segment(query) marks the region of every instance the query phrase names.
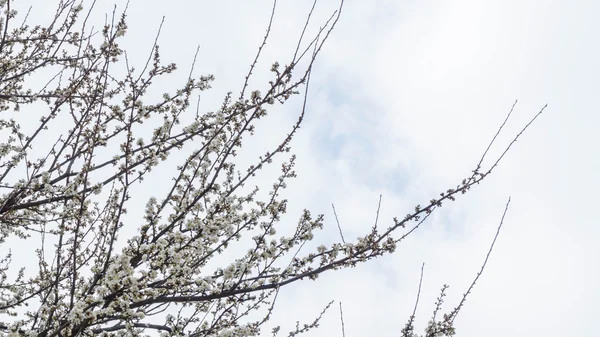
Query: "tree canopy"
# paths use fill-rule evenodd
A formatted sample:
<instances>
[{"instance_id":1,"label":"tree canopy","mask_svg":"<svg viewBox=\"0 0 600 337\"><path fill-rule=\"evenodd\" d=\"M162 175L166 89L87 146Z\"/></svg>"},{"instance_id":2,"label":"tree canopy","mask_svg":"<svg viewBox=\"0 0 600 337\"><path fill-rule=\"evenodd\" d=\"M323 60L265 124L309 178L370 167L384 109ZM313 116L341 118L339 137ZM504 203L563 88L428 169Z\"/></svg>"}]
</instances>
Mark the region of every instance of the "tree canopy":
<instances>
[{"instance_id":1,"label":"tree canopy","mask_svg":"<svg viewBox=\"0 0 600 337\"><path fill-rule=\"evenodd\" d=\"M178 69L175 64L162 64L157 37L146 63L138 69L130 64L120 39L127 33L127 9L114 11L98 31L88 19L95 5L69 0L60 0L50 25L29 25L26 14L14 9L15 1L2 0L0 53L0 130L3 141L0 147L0 243L5 247L16 241L35 251L38 260L17 271L12 265L13 256L9 250L0 262L0 331L12 336L140 336L161 334L172 336L252 336L268 333L278 336L280 328L264 331L281 288L293 282L316 279L321 273L352 267L395 251L396 247L442 205L457 198L488 177L521 134L542 113L543 109L531 120L498 157L487 162L487 150L467 178L402 216L390 220L380 218L359 238L344 237L338 221L340 240L309 251L302 249L326 223L323 215L304 210L290 235L280 235L277 228L289 202L279 194L296 175L291 139L298 133L307 110L306 101L313 66L339 20L344 2L340 1L339 7L312 37L304 35L313 11L306 14L307 20L291 59L271 65L267 90L254 89L250 83L263 49L267 44L276 7L275 2L266 33L239 92L230 92L213 111L203 111L198 103L198 94L210 91L213 75L196 76L193 62L187 81L160 96L147 94L154 84ZM305 98L297 120L284 137L249 166L241 168L235 157L244 150L243 141L255 132L255 125L296 94ZM168 180L168 192L159 196L134 193L136 185L157 183L146 179L153 170L171 160L173 153L187 153ZM424 336L453 336L453 323L486 262L459 304L442 315L445 285ZM252 186L256 172L284 157L279 173L271 186ZM141 201L146 205L133 224L127 216L133 201ZM320 315L314 321L294 328L286 334L293 337L318 326ZM233 250L243 253L216 268L210 263ZM402 336L414 336L414 312L402 331ZM17 116L40 116L22 125ZM121 77L116 66L126 66L127 72ZM266 198L258 193L268 189Z\"/></svg>"}]
</instances>

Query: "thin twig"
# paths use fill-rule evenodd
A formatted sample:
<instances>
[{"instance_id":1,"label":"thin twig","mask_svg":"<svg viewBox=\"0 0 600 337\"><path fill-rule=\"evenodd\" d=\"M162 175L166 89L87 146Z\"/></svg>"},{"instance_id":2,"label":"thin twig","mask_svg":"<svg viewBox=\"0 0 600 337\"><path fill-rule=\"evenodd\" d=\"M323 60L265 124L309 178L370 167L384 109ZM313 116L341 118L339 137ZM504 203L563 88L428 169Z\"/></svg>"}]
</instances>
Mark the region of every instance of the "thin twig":
<instances>
[{"instance_id":1,"label":"thin twig","mask_svg":"<svg viewBox=\"0 0 600 337\"><path fill-rule=\"evenodd\" d=\"M381 203L382 197L381 193L380 195L379 198L378 206L376 214L375 224L374 226L375 230L377 228L379 215Z\"/></svg>"},{"instance_id":2,"label":"thin twig","mask_svg":"<svg viewBox=\"0 0 600 337\"><path fill-rule=\"evenodd\" d=\"M342 333L342 337L345 337L345 327L343 317L342 304L343 303L339 302L340 313L341 325Z\"/></svg>"},{"instance_id":3,"label":"thin twig","mask_svg":"<svg viewBox=\"0 0 600 337\"><path fill-rule=\"evenodd\" d=\"M315 0L308 15L303 29L299 39L298 42L294 55L292 59L292 63L295 63L298 52L308 25L312 16L312 14L316 5L317 0Z\"/></svg>"},{"instance_id":4,"label":"thin twig","mask_svg":"<svg viewBox=\"0 0 600 337\"><path fill-rule=\"evenodd\" d=\"M477 166L477 170L478 169L482 166L481 165L489 150L494 143L496 139L500 133L510 117L518 101L516 99L512 106L504 121L499 128L486 149L481 158Z\"/></svg>"},{"instance_id":5,"label":"thin twig","mask_svg":"<svg viewBox=\"0 0 600 337\"><path fill-rule=\"evenodd\" d=\"M414 309L413 310L412 317L415 317L416 311L418 306L421 288L423 278L424 268L425 263L422 263L421 271L420 275L420 279L418 289L417 297L415 303Z\"/></svg>"},{"instance_id":6,"label":"thin twig","mask_svg":"<svg viewBox=\"0 0 600 337\"><path fill-rule=\"evenodd\" d=\"M344 238L340 224L338 218L335 208L334 204L332 202L332 206L334 214L337 224L342 241L344 244L346 243Z\"/></svg>"},{"instance_id":7,"label":"thin twig","mask_svg":"<svg viewBox=\"0 0 600 337\"><path fill-rule=\"evenodd\" d=\"M472 290L476 282L482 274L490 256L503 224L505 216L509 207L511 200L510 196L507 202L499 225L497 231L491 244L483 264L480 270L477 274L475 278L461 300L458 306L454 309L450 315L452 323L454 320L466 300L466 298Z\"/></svg>"},{"instance_id":8,"label":"thin twig","mask_svg":"<svg viewBox=\"0 0 600 337\"><path fill-rule=\"evenodd\" d=\"M269 21L266 32L255 56L255 58L251 65L248 73L245 78L244 84L240 93L239 100L242 100L243 98L250 79L253 74L253 71L260 57L262 51L266 44L270 34L277 4L277 0L274 0Z\"/></svg>"},{"instance_id":9,"label":"thin twig","mask_svg":"<svg viewBox=\"0 0 600 337\"><path fill-rule=\"evenodd\" d=\"M417 296L413 310L412 315L410 316L408 321L405 326L402 330L401 333L402 333L401 337L410 337L415 335L413 334L414 328L414 320L416 316L416 311L418 306L420 295L424 269L424 263L423 263L421 268L420 279L418 289Z\"/></svg>"},{"instance_id":10,"label":"thin twig","mask_svg":"<svg viewBox=\"0 0 600 337\"><path fill-rule=\"evenodd\" d=\"M160 36L165 19L165 16L163 16L160 23L158 30L155 36L154 42L143 69L142 70L136 81L136 83L140 80L146 71L155 54L158 47L158 40Z\"/></svg>"},{"instance_id":11,"label":"thin twig","mask_svg":"<svg viewBox=\"0 0 600 337\"><path fill-rule=\"evenodd\" d=\"M505 149L503 153L498 157L496 161L488 171L487 175L488 174L496 167L510 149L514 143L516 143L518 139L527 129L544 111L547 106L549 105L545 104L540 110L521 130L513 139Z\"/></svg>"}]
</instances>

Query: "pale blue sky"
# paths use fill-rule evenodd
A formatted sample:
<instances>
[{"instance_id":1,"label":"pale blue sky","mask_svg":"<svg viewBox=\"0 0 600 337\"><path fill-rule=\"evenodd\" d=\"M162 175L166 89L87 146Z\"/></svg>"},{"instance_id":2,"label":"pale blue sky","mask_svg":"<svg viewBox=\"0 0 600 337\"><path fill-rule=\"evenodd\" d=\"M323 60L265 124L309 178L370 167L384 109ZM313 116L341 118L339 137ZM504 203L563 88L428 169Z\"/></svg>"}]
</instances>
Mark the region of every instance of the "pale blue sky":
<instances>
[{"instance_id":1,"label":"pale blue sky","mask_svg":"<svg viewBox=\"0 0 600 337\"><path fill-rule=\"evenodd\" d=\"M346 336L398 336L412 310L421 264L426 263L417 330L422 332L442 283L451 284L445 308L450 311L480 268L509 195L513 200L490 263L456 322L460 337L541 336L597 336L600 271L600 228L596 211L600 186L599 128L600 47L598 42L600 3L596 1L369 1L347 0L341 20L325 47L313 74L306 121L294 142L299 178L289 184L290 212L281 224L294 225L302 208L326 214L326 228L316 240L323 243L338 239L331 207L333 201L346 233L366 233L373 224L379 194L383 194L380 224L386 228L394 215L400 217L467 177L516 98L520 100L513 118L491 154L492 158L545 103L549 105L545 113L520 140L491 177L463 197L441 210L392 255L350 270L326 274L315 282L298 283L284 290L272 322L291 329L297 320L311 320L331 298L344 302ZM216 80L214 89L202 96L202 110L216 110L227 90L238 91L265 30L272 3L268 1L183 1L131 0L129 14L128 53L132 62L144 62L163 14L166 18L160 42L163 62L178 62L181 71L172 80L185 79L197 44L201 45L196 74L214 73ZM268 79L268 65L277 59L283 63L290 57L312 1L279 1L272 37L253 83ZM273 113L248 143L251 154L240 159L252 159L285 133L298 114L299 99ZM323 317L322 326L306 336L341 336L337 306ZM322 0L317 4L312 33L337 5L337 1ZM53 8L53 2L35 0L31 18L44 17L44 7ZM100 21L115 1L101 0L95 17ZM256 180L270 185L275 177L264 174Z\"/></svg>"}]
</instances>

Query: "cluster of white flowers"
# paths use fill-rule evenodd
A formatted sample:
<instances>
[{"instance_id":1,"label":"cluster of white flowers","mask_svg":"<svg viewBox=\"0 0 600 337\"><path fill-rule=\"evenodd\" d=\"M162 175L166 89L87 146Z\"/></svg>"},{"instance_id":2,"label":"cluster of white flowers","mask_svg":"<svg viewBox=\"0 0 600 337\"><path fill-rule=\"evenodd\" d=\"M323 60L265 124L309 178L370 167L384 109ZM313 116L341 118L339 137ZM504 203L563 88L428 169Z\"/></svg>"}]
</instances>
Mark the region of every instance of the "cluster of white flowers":
<instances>
[{"instance_id":1,"label":"cluster of white flowers","mask_svg":"<svg viewBox=\"0 0 600 337\"><path fill-rule=\"evenodd\" d=\"M253 333L253 329L248 325L250 324L246 324L244 325L238 326L231 328L227 328L220 331L218 335L220 337L244 337L251 336Z\"/></svg>"},{"instance_id":2,"label":"cluster of white flowers","mask_svg":"<svg viewBox=\"0 0 600 337\"><path fill-rule=\"evenodd\" d=\"M75 303L73 307L67 316L69 320L73 324L77 324L81 323L84 318L85 320L85 317L84 310L86 306L86 302L80 301Z\"/></svg>"},{"instance_id":3,"label":"cluster of white flowers","mask_svg":"<svg viewBox=\"0 0 600 337\"><path fill-rule=\"evenodd\" d=\"M200 122L198 121L194 121L194 122L187 126L183 128L183 132L190 134L196 133L199 130L200 126Z\"/></svg>"}]
</instances>

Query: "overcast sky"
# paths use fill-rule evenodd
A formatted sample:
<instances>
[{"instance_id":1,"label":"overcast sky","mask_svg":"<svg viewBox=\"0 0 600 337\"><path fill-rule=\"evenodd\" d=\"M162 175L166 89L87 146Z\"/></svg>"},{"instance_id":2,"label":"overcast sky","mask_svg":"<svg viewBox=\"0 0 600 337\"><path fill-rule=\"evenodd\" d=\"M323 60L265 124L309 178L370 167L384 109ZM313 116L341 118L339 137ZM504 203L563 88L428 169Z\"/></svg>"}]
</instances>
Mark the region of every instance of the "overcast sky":
<instances>
[{"instance_id":1,"label":"overcast sky","mask_svg":"<svg viewBox=\"0 0 600 337\"><path fill-rule=\"evenodd\" d=\"M346 239L366 234L374 223L380 193L382 197L380 225L387 226L395 215L400 217L468 177L515 100L519 99L512 118L489 156L496 158L524 124L547 103L549 107L515 145L492 176L453 203L445 205L393 254L350 270L325 274L317 280L298 283L283 289L271 323L281 324L284 332L294 327L296 320L310 322L331 299L343 303L346 336L398 336L413 308L422 262L425 266L416 331L422 333L443 283L450 285L444 311L451 311L478 272L510 195L512 202L490 261L456 322L458 336L597 336L600 271L600 223L595 215L600 187L600 119L597 99L600 88L599 3L595 1L455 1L347 0L339 23L318 60L310 85L306 121L293 144L299 177L288 184L289 212L280 226L294 226L303 207L326 215L326 229L317 236L318 243L339 240L331 206L334 202ZM132 62L144 62L163 14L166 18L160 42L163 61L180 64L180 80L185 78L197 45L201 46L196 74L215 74L214 88L202 96L201 109L215 111L227 90L238 92L265 30L272 5L271 1L236 1L132 0L129 9L129 30L125 45ZM289 62L312 1L279 0L270 42L256 72L255 85L269 79L268 67L273 61ZM301 101L297 99L274 112L248 143L249 158L261 153L281 137L297 117ZM321 327L306 336L341 336L338 303L323 318ZM319 1L310 31L314 32L339 4L334 0ZM37 1L33 10L39 18L55 3ZM96 14L100 21L115 1L101 0ZM277 176L261 175L258 179L269 187Z\"/></svg>"}]
</instances>

